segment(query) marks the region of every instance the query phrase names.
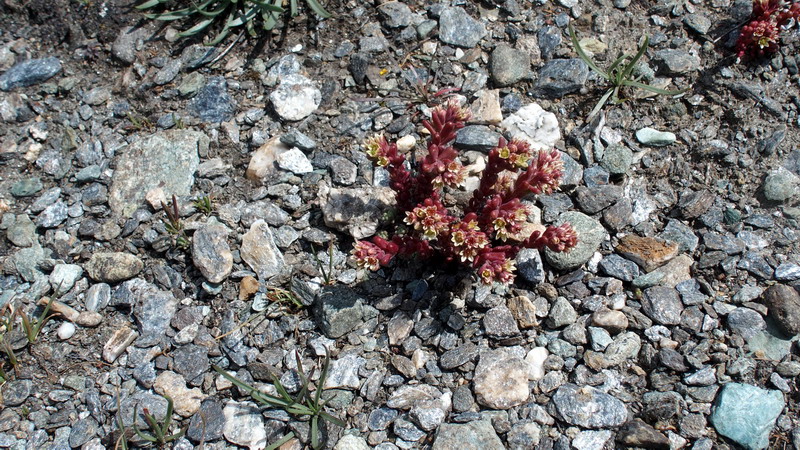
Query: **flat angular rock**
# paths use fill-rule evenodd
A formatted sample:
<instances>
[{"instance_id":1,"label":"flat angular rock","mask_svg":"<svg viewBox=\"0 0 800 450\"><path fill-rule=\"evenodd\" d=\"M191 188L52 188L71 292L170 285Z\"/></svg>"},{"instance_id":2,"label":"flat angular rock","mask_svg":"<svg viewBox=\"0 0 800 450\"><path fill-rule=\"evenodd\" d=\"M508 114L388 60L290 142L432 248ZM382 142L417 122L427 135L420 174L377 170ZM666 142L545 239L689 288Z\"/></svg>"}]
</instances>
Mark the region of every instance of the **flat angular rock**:
<instances>
[{"instance_id":1,"label":"flat angular rock","mask_svg":"<svg viewBox=\"0 0 800 450\"><path fill-rule=\"evenodd\" d=\"M216 222L205 224L193 234L192 241L192 256L194 264L207 280L212 283L220 283L230 274L233 264L233 256L227 242L227 237L229 230L223 225Z\"/></svg>"},{"instance_id":2,"label":"flat angular rock","mask_svg":"<svg viewBox=\"0 0 800 450\"><path fill-rule=\"evenodd\" d=\"M248 232L243 235L240 253L242 258L254 272L255 271L260 279L265 281L281 272L285 265L284 259L282 254L275 243L270 227L265 221L260 219L253 223Z\"/></svg>"},{"instance_id":3,"label":"flat angular rock","mask_svg":"<svg viewBox=\"0 0 800 450\"><path fill-rule=\"evenodd\" d=\"M234 100L227 91L227 82L224 77L218 76L208 78L207 82L198 92L196 96L189 102L188 107L189 112L196 117L205 122L218 123L230 120L235 112Z\"/></svg>"},{"instance_id":4,"label":"flat angular rock","mask_svg":"<svg viewBox=\"0 0 800 450\"><path fill-rule=\"evenodd\" d=\"M524 403L528 398L530 394L528 387L528 368L526 363L519 357L503 349L482 352L478 365L475 370L474 383L474 390L478 403L493 409L507 409Z\"/></svg>"},{"instance_id":5,"label":"flat angular rock","mask_svg":"<svg viewBox=\"0 0 800 450\"><path fill-rule=\"evenodd\" d=\"M776 390L766 390L752 385L739 383L728 383L721 390L716 400L709 420L718 433L734 441L747 450L758 450L767 448L769 444L769 437L777 419L785 405L783 394Z\"/></svg>"},{"instance_id":6,"label":"flat angular rock","mask_svg":"<svg viewBox=\"0 0 800 450\"><path fill-rule=\"evenodd\" d=\"M321 195L324 199L322 209L324 221L327 226L349 233L354 239L363 239L374 234L385 211L395 203L394 196L394 191L388 188L375 188L370 189L358 188L331 188L326 195Z\"/></svg>"},{"instance_id":7,"label":"flat angular rock","mask_svg":"<svg viewBox=\"0 0 800 450\"><path fill-rule=\"evenodd\" d=\"M536 94L549 98L557 99L574 92L580 90L587 80L589 75L589 69L585 62L577 58L571 59L555 59L548 62L539 70L538 77L533 90Z\"/></svg>"},{"instance_id":8,"label":"flat angular rock","mask_svg":"<svg viewBox=\"0 0 800 450\"><path fill-rule=\"evenodd\" d=\"M550 405L556 414L569 424L592 429L600 429L622 425L627 419L628 412L625 404L616 398L600 391L590 386L579 387L571 382L560 387L551 399Z\"/></svg>"},{"instance_id":9,"label":"flat angular rock","mask_svg":"<svg viewBox=\"0 0 800 450\"><path fill-rule=\"evenodd\" d=\"M186 130L166 130L135 141L125 148L118 150L119 155L109 195L109 204L114 212L125 217L130 217L137 208L141 207L147 193L154 188L160 188L169 195L184 196L189 194L194 181L194 174L199 164L199 153L207 153L209 142L208 137L199 132Z\"/></svg>"},{"instance_id":10,"label":"flat angular rock","mask_svg":"<svg viewBox=\"0 0 800 450\"><path fill-rule=\"evenodd\" d=\"M60 60L55 57L49 57L40 59L32 59L18 63L12 67L0 76L0 90L7 91L20 87L25 87L41 83L56 75L61 71L62 67Z\"/></svg>"},{"instance_id":11,"label":"flat angular rock","mask_svg":"<svg viewBox=\"0 0 800 450\"><path fill-rule=\"evenodd\" d=\"M677 243L664 241L655 238L643 237L630 234L621 238L615 250L622 255L641 266L646 272L650 272L662 266L678 255L679 247Z\"/></svg>"},{"instance_id":12,"label":"flat angular rock","mask_svg":"<svg viewBox=\"0 0 800 450\"><path fill-rule=\"evenodd\" d=\"M460 47L471 48L477 45L486 33L486 28L481 22L472 18L462 7L447 7L441 13L439 19L439 39L444 43Z\"/></svg>"},{"instance_id":13,"label":"flat angular rock","mask_svg":"<svg viewBox=\"0 0 800 450\"><path fill-rule=\"evenodd\" d=\"M272 105L276 112L283 120L290 121L296 121L301 120L313 113L320 105L322 98L321 92L313 81L299 74L291 74L281 79L279 86L270 94L269 98Z\"/></svg>"},{"instance_id":14,"label":"flat angular rock","mask_svg":"<svg viewBox=\"0 0 800 450\"><path fill-rule=\"evenodd\" d=\"M509 86L525 78L529 75L531 60L529 55L526 51L516 49L506 44L498 44L492 52L489 67L493 80L497 86Z\"/></svg>"},{"instance_id":15,"label":"flat angular rock","mask_svg":"<svg viewBox=\"0 0 800 450\"><path fill-rule=\"evenodd\" d=\"M464 424L442 424L438 430L431 450L473 449L490 450L504 450L505 448L502 442L495 431L490 420L486 419L482 419Z\"/></svg>"},{"instance_id":16,"label":"flat angular rock","mask_svg":"<svg viewBox=\"0 0 800 450\"><path fill-rule=\"evenodd\" d=\"M655 286L645 290L642 299L642 311L649 317L659 323L665 325L677 325L681 323L681 314L683 311L683 306L678 293L675 289L664 286Z\"/></svg>"},{"instance_id":17,"label":"flat angular rock","mask_svg":"<svg viewBox=\"0 0 800 450\"><path fill-rule=\"evenodd\" d=\"M315 313L321 328L327 337L334 339L338 338L352 331L363 322L363 309L364 299L352 289L346 286L336 285L337 286L326 287L320 290L315 301Z\"/></svg>"},{"instance_id":18,"label":"flat angular rock","mask_svg":"<svg viewBox=\"0 0 800 450\"><path fill-rule=\"evenodd\" d=\"M423 384L417 385L405 385L400 387L392 393L386 403L389 408L404 410L408 410L421 401L437 399L442 396L442 392L432 386Z\"/></svg>"},{"instance_id":19,"label":"flat angular rock","mask_svg":"<svg viewBox=\"0 0 800 450\"><path fill-rule=\"evenodd\" d=\"M186 382L182 376L172 371L164 371L157 376L153 388L160 396L169 395L173 400L175 413L183 417L190 417L200 409L201 403L205 397L201 390L197 388L188 389L186 385Z\"/></svg>"}]
</instances>

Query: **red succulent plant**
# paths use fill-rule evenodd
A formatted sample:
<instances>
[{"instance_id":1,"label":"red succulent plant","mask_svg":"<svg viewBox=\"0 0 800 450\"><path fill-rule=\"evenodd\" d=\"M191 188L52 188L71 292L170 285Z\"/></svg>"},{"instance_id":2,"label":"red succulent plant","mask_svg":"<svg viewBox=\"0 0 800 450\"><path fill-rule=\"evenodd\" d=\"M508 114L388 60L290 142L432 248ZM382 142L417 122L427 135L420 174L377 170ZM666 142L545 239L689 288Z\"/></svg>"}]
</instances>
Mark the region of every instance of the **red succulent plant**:
<instances>
[{"instance_id":1,"label":"red succulent plant","mask_svg":"<svg viewBox=\"0 0 800 450\"><path fill-rule=\"evenodd\" d=\"M528 223L529 211L521 199L529 194L551 193L558 185L563 173L563 166L557 150L533 152L525 141L500 139L497 146L491 150L478 187L463 210L463 216L456 215L457 205L445 205L441 193L443 188L456 188L465 181L466 171L452 145L458 131L468 118L468 112L452 102L432 109L430 120L422 121L430 136L426 155L414 169L395 145L382 136L370 139L366 145L366 153L375 164L388 170L390 186L395 192L399 216L391 240L375 236L369 241L358 241L353 251L358 266L372 270L389 265L395 256L415 257L426 259L438 255L446 261L471 265L484 283L500 282L509 283L514 279L514 259L522 248L540 249L547 247L554 251L568 251L577 244L577 235L569 224L545 227L532 231L536 226Z\"/></svg>"},{"instance_id":2,"label":"red succulent plant","mask_svg":"<svg viewBox=\"0 0 800 450\"><path fill-rule=\"evenodd\" d=\"M778 51L781 31L795 26L800 18L800 2L795 1L790 3L783 0L753 0L753 11L749 22L743 26L736 44L737 56L741 59L757 59Z\"/></svg>"}]
</instances>

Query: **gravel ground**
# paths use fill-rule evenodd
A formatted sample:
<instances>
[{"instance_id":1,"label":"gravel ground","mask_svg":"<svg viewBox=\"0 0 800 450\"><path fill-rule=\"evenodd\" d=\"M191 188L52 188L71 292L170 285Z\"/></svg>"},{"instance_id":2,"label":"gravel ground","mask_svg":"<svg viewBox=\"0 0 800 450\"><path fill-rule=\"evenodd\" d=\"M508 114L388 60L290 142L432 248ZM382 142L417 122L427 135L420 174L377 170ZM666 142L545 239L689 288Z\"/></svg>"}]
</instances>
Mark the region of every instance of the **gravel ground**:
<instances>
[{"instance_id":1,"label":"gravel ground","mask_svg":"<svg viewBox=\"0 0 800 450\"><path fill-rule=\"evenodd\" d=\"M123 1L3 1L0 9L0 301L36 317L49 297L57 314L30 345L18 325L4 334L4 348L13 349L18 365L2 354L0 449L114 449L122 423L133 445L145 444L130 432L135 421L145 428L144 408L160 419L174 399L173 430L187 431L167 448L264 448L291 431L294 435L281 449L309 446L309 421L260 405L212 369L213 364L273 394L273 375L293 394L301 389L297 355L308 374L330 354L329 376L312 375L313 389L324 389L327 411L346 423L322 427L328 449L432 449L800 448L800 168L798 27L784 32L779 52L762 62L737 62L732 48L740 26L753 9L749 0L642 1L610 0L399 2L328 1L333 18L319 21L305 12L260 41L233 33L217 47L175 37L181 25L150 23ZM534 199L536 215L545 225L570 221L578 232L579 245L570 253L523 251L514 284L485 286L468 272L404 260L374 273L359 270L349 256L355 241L375 234L392 200L385 172L374 169L363 152L363 140L379 132L421 153L426 139L420 124L442 88L452 88L474 115L455 141L465 163L480 167L499 137L527 128L560 151L566 172L558 192ZM602 66L650 35L650 48L635 72L650 84L688 91L678 98L629 92L632 98L585 122L606 86L577 56L566 30L569 23Z\"/></svg>"}]
</instances>

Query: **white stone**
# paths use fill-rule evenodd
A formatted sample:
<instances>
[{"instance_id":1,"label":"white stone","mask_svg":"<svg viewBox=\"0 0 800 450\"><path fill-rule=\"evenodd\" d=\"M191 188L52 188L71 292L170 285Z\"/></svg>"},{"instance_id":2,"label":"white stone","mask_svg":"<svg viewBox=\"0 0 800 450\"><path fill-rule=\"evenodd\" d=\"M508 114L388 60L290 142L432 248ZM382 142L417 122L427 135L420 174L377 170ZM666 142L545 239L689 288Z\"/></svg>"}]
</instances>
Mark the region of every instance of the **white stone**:
<instances>
[{"instance_id":1,"label":"white stone","mask_svg":"<svg viewBox=\"0 0 800 450\"><path fill-rule=\"evenodd\" d=\"M263 450L266 446L266 430L262 416L258 407L253 402L242 402L228 401L223 410L225 421L223 432L224 438L231 443L249 448L251 450Z\"/></svg>"},{"instance_id":2,"label":"white stone","mask_svg":"<svg viewBox=\"0 0 800 450\"><path fill-rule=\"evenodd\" d=\"M251 269L257 273L259 279L266 280L278 274L283 269L285 264L283 256L274 241L273 235L269 226L264 220L258 220L252 224L249 231L243 235L240 251L241 256Z\"/></svg>"},{"instance_id":3,"label":"white stone","mask_svg":"<svg viewBox=\"0 0 800 450\"><path fill-rule=\"evenodd\" d=\"M534 381L542 379L544 376L544 363L549 354L545 347L536 347L528 352L525 358L525 360L529 367L529 372L528 379Z\"/></svg>"},{"instance_id":4,"label":"white stone","mask_svg":"<svg viewBox=\"0 0 800 450\"><path fill-rule=\"evenodd\" d=\"M406 135L397 140L396 143L399 152L405 152L413 149L416 145L416 138L411 135Z\"/></svg>"},{"instance_id":5,"label":"white stone","mask_svg":"<svg viewBox=\"0 0 800 450\"><path fill-rule=\"evenodd\" d=\"M549 150L553 148L561 136L557 119L555 114L545 111L537 104L533 103L523 107L519 110L502 121L501 126L503 130L514 138L527 141L531 146L533 150Z\"/></svg>"},{"instance_id":6,"label":"white stone","mask_svg":"<svg viewBox=\"0 0 800 450\"><path fill-rule=\"evenodd\" d=\"M482 405L494 409L507 409L525 403L530 395L528 387L529 370L528 365L521 357L515 355L507 349L499 349L482 352L473 379L473 384L477 402Z\"/></svg>"},{"instance_id":7,"label":"white stone","mask_svg":"<svg viewBox=\"0 0 800 450\"><path fill-rule=\"evenodd\" d=\"M334 447L334 450L369 450L370 448L366 441L363 437L360 437L352 435L345 435L338 441Z\"/></svg>"},{"instance_id":8,"label":"white stone","mask_svg":"<svg viewBox=\"0 0 800 450\"><path fill-rule=\"evenodd\" d=\"M62 340L66 340L72 337L76 333L76 328L74 324L70 322L64 322L58 327L57 332L58 337Z\"/></svg>"},{"instance_id":9,"label":"white stone","mask_svg":"<svg viewBox=\"0 0 800 450\"><path fill-rule=\"evenodd\" d=\"M296 121L301 120L313 113L318 108L321 101L321 93L312 81L302 75L292 74L282 79L278 87L271 93L269 97L274 109L282 119L290 121Z\"/></svg>"},{"instance_id":10,"label":"white stone","mask_svg":"<svg viewBox=\"0 0 800 450\"><path fill-rule=\"evenodd\" d=\"M313 171L313 167L311 163L303 152L297 148L293 148L277 156L277 160L278 166L282 169L290 171L296 174L304 174Z\"/></svg>"}]
</instances>

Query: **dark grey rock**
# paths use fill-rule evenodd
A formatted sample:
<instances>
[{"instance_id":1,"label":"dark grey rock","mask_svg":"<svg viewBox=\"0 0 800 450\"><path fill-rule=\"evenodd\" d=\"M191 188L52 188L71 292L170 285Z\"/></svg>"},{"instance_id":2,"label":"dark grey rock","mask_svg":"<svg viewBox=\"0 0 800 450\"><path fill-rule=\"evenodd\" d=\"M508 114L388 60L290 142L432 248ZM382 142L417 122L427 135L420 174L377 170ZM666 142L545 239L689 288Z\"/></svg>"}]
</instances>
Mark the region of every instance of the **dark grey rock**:
<instances>
[{"instance_id":1,"label":"dark grey rock","mask_svg":"<svg viewBox=\"0 0 800 450\"><path fill-rule=\"evenodd\" d=\"M497 86L509 86L524 79L529 76L531 62L529 54L522 50L518 50L506 44L501 43L495 47L492 53L489 67L492 79Z\"/></svg>"},{"instance_id":2,"label":"dark grey rock","mask_svg":"<svg viewBox=\"0 0 800 450\"><path fill-rule=\"evenodd\" d=\"M173 360L174 370L185 378L190 385L196 386L202 383L202 379L205 373L211 369L208 354L208 350L206 347L194 344L188 344L177 348L171 353Z\"/></svg>"},{"instance_id":3,"label":"dark grey rock","mask_svg":"<svg viewBox=\"0 0 800 450\"><path fill-rule=\"evenodd\" d=\"M700 14L689 14L684 17L683 21L685 25L694 31L704 36L710 29L712 25L711 20L707 16Z\"/></svg>"},{"instance_id":4,"label":"dark grey rock","mask_svg":"<svg viewBox=\"0 0 800 450\"><path fill-rule=\"evenodd\" d=\"M490 337L501 339L519 335L519 329L516 321L510 310L505 305L501 305L488 310L483 319L483 324L486 334Z\"/></svg>"},{"instance_id":5,"label":"dark grey rock","mask_svg":"<svg viewBox=\"0 0 800 450\"><path fill-rule=\"evenodd\" d=\"M563 297L559 297L550 309L548 316L547 323L550 328L559 328L574 323L577 319L577 314L571 303Z\"/></svg>"},{"instance_id":6,"label":"dark grey rock","mask_svg":"<svg viewBox=\"0 0 800 450\"><path fill-rule=\"evenodd\" d=\"M322 288L315 299L315 313L321 328L327 337L335 339L348 333L363 323L363 309L364 299L351 288L341 285Z\"/></svg>"},{"instance_id":7,"label":"dark grey rock","mask_svg":"<svg viewBox=\"0 0 800 450\"><path fill-rule=\"evenodd\" d=\"M786 202L798 195L798 191L800 188L800 177L780 166L779 168L770 172L764 180L761 188L766 199L775 202Z\"/></svg>"},{"instance_id":8,"label":"dark grey rock","mask_svg":"<svg viewBox=\"0 0 800 450\"><path fill-rule=\"evenodd\" d=\"M201 404L200 409L191 419L186 434L189 439L195 442L203 440L210 442L220 439L223 435L223 431L225 423L225 417L223 411L223 404L217 399L206 399Z\"/></svg>"},{"instance_id":9,"label":"dark grey rock","mask_svg":"<svg viewBox=\"0 0 800 450\"><path fill-rule=\"evenodd\" d=\"M36 231L36 226L30 219L27 214L20 214L15 216L14 223L7 229L6 234L8 240L18 247L30 247L38 243L38 237Z\"/></svg>"},{"instance_id":10,"label":"dark grey rock","mask_svg":"<svg viewBox=\"0 0 800 450\"><path fill-rule=\"evenodd\" d=\"M756 252L751 251L744 254L736 266L737 268L745 270L756 277L763 280L768 280L772 278L774 274L774 270L762 255Z\"/></svg>"},{"instance_id":11,"label":"dark grey rock","mask_svg":"<svg viewBox=\"0 0 800 450\"><path fill-rule=\"evenodd\" d=\"M227 91L227 83L224 77L214 76L216 77L209 77L204 87L200 89L195 97L189 102L188 109L191 114L205 122L223 122L231 119L235 111L235 102Z\"/></svg>"},{"instance_id":12,"label":"dark grey rock","mask_svg":"<svg viewBox=\"0 0 800 450\"><path fill-rule=\"evenodd\" d=\"M356 84L360 85L365 83L367 71L371 60L368 56L358 53L351 56L348 66L348 69Z\"/></svg>"},{"instance_id":13,"label":"dark grey rock","mask_svg":"<svg viewBox=\"0 0 800 450\"><path fill-rule=\"evenodd\" d=\"M561 31L558 27L552 26L546 26L541 28L537 34L539 48L543 59L548 60L552 59L555 51L562 42Z\"/></svg>"},{"instance_id":14,"label":"dark grey rock","mask_svg":"<svg viewBox=\"0 0 800 450\"><path fill-rule=\"evenodd\" d=\"M546 273L542 261L540 252L538 250L526 248L520 251L516 258L516 265L518 274L525 280L533 285L537 285L544 282Z\"/></svg>"},{"instance_id":15,"label":"dark grey rock","mask_svg":"<svg viewBox=\"0 0 800 450\"><path fill-rule=\"evenodd\" d=\"M596 164L584 169L583 178L587 188L594 189L608 184L610 179L610 173L604 168ZM615 199L615 201L619 199Z\"/></svg>"},{"instance_id":16,"label":"dark grey rock","mask_svg":"<svg viewBox=\"0 0 800 450\"><path fill-rule=\"evenodd\" d=\"M411 25L413 16L410 8L404 3L397 1L389 1L378 6L378 10L382 18L385 25L390 28L401 28Z\"/></svg>"},{"instance_id":17,"label":"dark grey rock","mask_svg":"<svg viewBox=\"0 0 800 450\"><path fill-rule=\"evenodd\" d=\"M54 228L61 224L68 217L68 209L67 204L60 200L44 209L37 217L35 221L36 225L43 228Z\"/></svg>"},{"instance_id":18,"label":"dark grey rock","mask_svg":"<svg viewBox=\"0 0 800 450\"><path fill-rule=\"evenodd\" d=\"M280 137L280 141L290 147L296 147L307 152L313 150L317 147L317 143L311 138L301 132L296 130L293 130Z\"/></svg>"},{"instance_id":19,"label":"dark grey rock","mask_svg":"<svg viewBox=\"0 0 800 450\"><path fill-rule=\"evenodd\" d=\"M396 435L402 439L410 442L414 442L420 439L426 435L425 431L419 429L416 425L402 417L395 419L393 426L393 430Z\"/></svg>"},{"instance_id":20,"label":"dark grey rock","mask_svg":"<svg viewBox=\"0 0 800 450\"><path fill-rule=\"evenodd\" d=\"M18 406L24 403L26 399L30 396L34 387L32 380L14 380L5 383L2 389L3 402L5 406Z\"/></svg>"},{"instance_id":21,"label":"dark grey rock","mask_svg":"<svg viewBox=\"0 0 800 450\"><path fill-rule=\"evenodd\" d=\"M466 150L477 150L487 152L496 146L501 135L485 125L470 125L464 127L456 133L455 145Z\"/></svg>"},{"instance_id":22,"label":"dark grey rock","mask_svg":"<svg viewBox=\"0 0 800 450\"><path fill-rule=\"evenodd\" d=\"M60 60L55 57L49 57L47 58L26 60L13 66L0 76L0 90L7 91L20 87L27 87L32 85L41 83L51 78L60 72L62 68Z\"/></svg>"},{"instance_id":23,"label":"dark grey rock","mask_svg":"<svg viewBox=\"0 0 800 450\"><path fill-rule=\"evenodd\" d=\"M468 362L473 361L478 358L478 348L475 344L468 342L464 344L447 351L443 353L439 359L439 364L442 369L447 370L452 370Z\"/></svg>"},{"instance_id":24,"label":"dark grey rock","mask_svg":"<svg viewBox=\"0 0 800 450\"><path fill-rule=\"evenodd\" d=\"M611 175L624 175L629 169L633 160L633 153L630 148L621 144L612 145L605 149L605 152L600 163Z\"/></svg>"},{"instance_id":25,"label":"dark grey rock","mask_svg":"<svg viewBox=\"0 0 800 450\"><path fill-rule=\"evenodd\" d=\"M559 416L567 423L585 428L600 429L622 425L627 419L628 414L625 404L616 398L589 386L579 387L574 384L568 383L560 387L553 396L550 402L553 413Z\"/></svg>"},{"instance_id":26,"label":"dark grey rock","mask_svg":"<svg viewBox=\"0 0 800 450\"><path fill-rule=\"evenodd\" d=\"M580 209L587 214L595 214L617 202L622 196L622 187L614 185L603 185L590 188L583 186L579 186L575 191L576 195L575 200Z\"/></svg>"},{"instance_id":27,"label":"dark grey rock","mask_svg":"<svg viewBox=\"0 0 800 450\"><path fill-rule=\"evenodd\" d=\"M670 219L662 232L660 233L658 237L667 241L675 242L679 244L679 251L684 252L693 252L697 247L699 243L699 239L694 233L692 229L677 219Z\"/></svg>"},{"instance_id":28,"label":"dark grey rock","mask_svg":"<svg viewBox=\"0 0 800 450\"><path fill-rule=\"evenodd\" d=\"M660 324L667 325L676 325L681 323L681 314L684 310L678 293L675 289L664 286L655 286L645 290L642 300L642 311L649 317Z\"/></svg>"},{"instance_id":29,"label":"dark grey rock","mask_svg":"<svg viewBox=\"0 0 800 450\"><path fill-rule=\"evenodd\" d=\"M472 18L462 7L448 7L443 9L439 17L439 39L444 43L460 47L471 48L477 45L486 33L486 28L481 22Z\"/></svg>"},{"instance_id":30,"label":"dark grey rock","mask_svg":"<svg viewBox=\"0 0 800 450\"><path fill-rule=\"evenodd\" d=\"M370 412L368 419L368 426L371 431L382 431L388 428L390 425L398 415L398 410L385 407L380 407Z\"/></svg>"},{"instance_id":31,"label":"dark grey rock","mask_svg":"<svg viewBox=\"0 0 800 450\"><path fill-rule=\"evenodd\" d=\"M616 254L606 255L600 262L599 266L601 270L608 275L627 282L633 281L633 279L639 276L639 269L637 264Z\"/></svg>"},{"instance_id":32,"label":"dark grey rock","mask_svg":"<svg viewBox=\"0 0 800 450\"><path fill-rule=\"evenodd\" d=\"M31 177L20 180L13 184L10 190L11 194L16 197L26 197L35 195L42 190L43 186L40 177Z\"/></svg>"},{"instance_id":33,"label":"dark grey rock","mask_svg":"<svg viewBox=\"0 0 800 450\"><path fill-rule=\"evenodd\" d=\"M589 73L589 69L585 62L579 59L556 59L548 62L540 69L536 83L533 90L535 95L541 95L548 98L560 98L566 95L580 90L587 80Z\"/></svg>"}]
</instances>

